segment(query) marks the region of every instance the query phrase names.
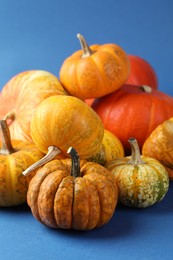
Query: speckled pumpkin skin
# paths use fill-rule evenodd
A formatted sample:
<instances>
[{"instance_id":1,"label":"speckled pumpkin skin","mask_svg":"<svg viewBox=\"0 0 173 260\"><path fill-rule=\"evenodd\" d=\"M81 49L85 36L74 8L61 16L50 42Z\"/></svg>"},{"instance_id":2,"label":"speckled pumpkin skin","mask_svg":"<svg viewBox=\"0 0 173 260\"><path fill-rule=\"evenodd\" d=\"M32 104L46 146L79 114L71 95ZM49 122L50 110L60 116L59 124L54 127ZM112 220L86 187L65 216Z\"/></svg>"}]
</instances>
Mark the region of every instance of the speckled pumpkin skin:
<instances>
[{"instance_id":1,"label":"speckled pumpkin skin","mask_svg":"<svg viewBox=\"0 0 173 260\"><path fill-rule=\"evenodd\" d=\"M72 229L83 230L90 230L101 226L107 223L114 213L118 197L118 190L113 176L107 169L100 165L92 162L88 162L82 159L80 163L81 171L81 177L74 177L70 175L71 169L71 159L64 159L62 160L54 160L44 165L36 174L32 179L29 185L27 196L27 202L31 209L33 216L39 221L52 228Z\"/></svg>"},{"instance_id":2,"label":"speckled pumpkin skin","mask_svg":"<svg viewBox=\"0 0 173 260\"><path fill-rule=\"evenodd\" d=\"M0 154L0 207L14 206L22 204L26 201L26 196L29 182L34 175L35 171L28 177L23 176L22 173L23 171L35 162L41 159L43 155L34 145L30 144L26 144L20 141L13 141L13 146L17 151L13 153L8 155L4 155Z\"/></svg>"},{"instance_id":3,"label":"speckled pumpkin skin","mask_svg":"<svg viewBox=\"0 0 173 260\"><path fill-rule=\"evenodd\" d=\"M146 163L135 165L129 164L131 157L125 157L121 159L118 159L108 163L106 167L112 172L115 177L119 192L119 201L123 204L130 207L145 208L151 206L156 203L162 200L167 192L169 187L169 179L168 174L166 170L157 160L150 158L141 156L142 160Z\"/></svg>"}]
</instances>

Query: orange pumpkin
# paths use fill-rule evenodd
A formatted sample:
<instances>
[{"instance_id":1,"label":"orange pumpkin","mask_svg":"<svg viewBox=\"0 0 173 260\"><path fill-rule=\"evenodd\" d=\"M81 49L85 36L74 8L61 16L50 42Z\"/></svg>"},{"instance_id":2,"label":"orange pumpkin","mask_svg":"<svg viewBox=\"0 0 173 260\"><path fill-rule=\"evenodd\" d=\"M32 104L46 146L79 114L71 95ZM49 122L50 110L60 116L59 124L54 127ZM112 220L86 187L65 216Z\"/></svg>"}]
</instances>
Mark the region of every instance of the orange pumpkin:
<instances>
[{"instance_id":1,"label":"orange pumpkin","mask_svg":"<svg viewBox=\"0 0 173 260\"><path fill-rule=\"evenodd\" d=\"M8 81L6 85L2 88L1 95L0 118L7 119L12 139L17 139L31 141L30 130L30 123L33 112L38 105L46 98L53 95L65 95L66 93L59 81L54 75L46 71L38 70L33 70L29 71L21 72Z\"/></svg>"},{"instance_id":2,"label":"orange pumpkin","mask_svg":"<svg viewBox=\"0 0 173 260\"><path fill-rule=\"evenodd\" d=\"M145 156L151 157L156 159L162 163L166 168L168 172L169 176L170 179L173 180L173 117L165 121L153 130L153 131L143 144L142 150L142 154Z\"/></svg>"},{"instance_id":3,"label":"orange pumpkin","mask_svg":"<svg viewBox=\"0 0 173 260\"><path fill-rule=\"evenodd\" d=\"M94 98L103 96L112 92L116 90L122 86L126 81L128 77L130 69L129 62L128 58L125 52L122 48L115 44L106 44L100 45L96 44L89 47L82 35L79 34L77 35L81 43L82 50L77 51L70 56L66 59L64 61L60 69L59 77L62 84L69 94L77 97L83 99Z\"/></svg>"},{"instance_id":4,"label":"orange pumpkin","mask_svg":"<svg viewBox=\"0 0 173 260\"><path fill-rule=\"evenodd\" d=\"M166 120L173 116L173 98L170 96L158 90L151 88L147 86L138 86L124 85L123 87L111 94L106 96L99 99L96 99L92 105L92 107L97 113L100 117L102 121L105 128L110 131L119 138L122 143L125 150L125 155L130 155L131 152L128 140L133 135L138 141L140 149L142 149L143 143L155 128L160 124Z\"/></svg>"},{"instance_id":5,"label":"orange pumpkin","mask_svg":"<svg viewBox=\"0 0 173 260\"><path fill-rule=\"evenodd\" d=\"M82 230L90 230L94 228L97 228L107 223L111 218L116 208L118 196L118 192L114 177L107 169L100 165L92 162L88 162L84 160L80 160L78 155L72 147L69 151L72 158L72 163L70 159L58 160L54 160L44 165L36 174L32 179L29 185L27 196L27 202L31 209L33 215L37 220L51 228L73 229Z\"/></svg>"}]
</instances>

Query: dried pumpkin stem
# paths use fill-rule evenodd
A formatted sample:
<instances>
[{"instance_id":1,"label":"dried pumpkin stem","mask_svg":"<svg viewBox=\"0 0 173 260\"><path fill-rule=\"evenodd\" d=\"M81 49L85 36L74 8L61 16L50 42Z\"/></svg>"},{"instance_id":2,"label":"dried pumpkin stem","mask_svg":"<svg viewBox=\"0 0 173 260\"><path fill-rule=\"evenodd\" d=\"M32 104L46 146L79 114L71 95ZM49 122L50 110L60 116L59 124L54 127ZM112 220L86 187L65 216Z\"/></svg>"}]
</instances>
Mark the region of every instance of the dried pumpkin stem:
<instances>
[{"instance_id":1,"label":"dried pumpkin stem","mask_svg":"<svg viewBox=\"0 0 173 260\"><path fill-rule=\"evenodd\" d=\"M131 159L128 163L128 164L139 165L137 164L142 164L146 163L142 160L139 147L137 140L135 138L131 138L127 141L130 143L131 147L131 151L132 151L131 155Z\"/></svg>"},{"instance_id":2,"label":"dried pumpkin stem","mask_svg":"<svg viewBox=\"0 0 173 260\"><path fill-rule=\"evenodd\" d=\"M0 120L0 126L2 137L2 148L0 150L0 154L10 154L15 152L16 151L13 147L11 142L11 138L9 128L7 124L6 120Z\"/></svg>"},{"instance_id":3,"label":"dried pumpkin stem","mask_svg":"<svg viewBox=\"0 0 173 260\"><path fill-rule=\"evenodd\" d=\"M48 149L48 151L46 155L38 161L33 164L26 169L26 170L21 173L26 176L27 175L28 175L35 170L36 170L40 167L47 163L53 159L54 159L55 156L61 153L61 152L58 147L54 146L49 146Z\"/></svg>"},{"instance_id":4,"label":"dried pumpkin stem","mask_svg":"<svg viewBox=\"0 0 173 260\"><path fill-rule=\"evenodd\" d=\"M146 85L143 85L138 88L142 89L140 90L147 93L151 93L152 92L152 88L151 87Z\"/></svg>"},{"instance_id":5,"label":"dried pumpkin stem","mask_svg":"<svg viewBox=\"0 0 173 260\"><path fill-rule=\"evenodd\" d=\"M16 116L15 111L14 109L10 111L4 116L4 118L2 119L6 120L10 119L10 120L14 121Z\"/></svg>"},{"instance_id":6,"label":"dried pumpkin stem","mask_svg":"<svg viewBox=\"0 0 173 260\"><path fill-rule=\"evenodd\" d=\"M81 47L83 51L82 57L85 58L90 56L90 54L91 56L93 52L92 51L87 43L85 39L82 35L78 33L77 36L77 37L80 41Z\"/></svg>"},{"instance_id":7,"label":"dried pumpkin stem","mask_svg":"<svg viewBox=\"0 0 173 260\"><path fill-rule=\"evenodd\" d=\"M71 175L76 178L77 177L81 176L80 175L80 159L78 154L74 148L72 147L70 147L67 152L69 154L70 154L72 160Z\"/></svg>"}]
</instances>

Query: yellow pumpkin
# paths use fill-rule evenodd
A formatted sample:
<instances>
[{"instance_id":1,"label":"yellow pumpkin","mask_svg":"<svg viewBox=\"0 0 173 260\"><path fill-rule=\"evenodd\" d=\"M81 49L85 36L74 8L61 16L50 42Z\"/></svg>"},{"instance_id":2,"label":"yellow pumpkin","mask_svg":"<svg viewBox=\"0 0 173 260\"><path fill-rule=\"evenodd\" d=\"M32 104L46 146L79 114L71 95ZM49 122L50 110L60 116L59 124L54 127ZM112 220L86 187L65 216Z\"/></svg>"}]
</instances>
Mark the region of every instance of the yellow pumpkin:
<instances>
[{"instance_id":1,"label":"yellow pumpkin","mask_svg":"<svg viewBox=\"0 0 173 260\"><path fill-rule=\"evenodd\" d=\"M66 152L69 147L74 147L78 152L81 159L87 159L96 153L101 147L104 133L104 128L101 120L94 110L91 108L84 102L76 97L63 95L55 95L47 98L36 108L31 120L31 135L33 140L36 145L42 152L46 154L49 146L55 146L59 148L61 152L61 155L68 156Z\"/></svg>"},{"instance_id":2,"label":"yellow pumpkin","mask_svg":"<svg viewBox=\"0 0 173 260\"><path fill-rule=\"evenodd\" d=\"M104 130L104 134L101 149L92 157L88 159L91 161L93 161L98 163L102 165L105 165L107 162L112 160L118 157L119 158L120 156L120 158L124 156L124 149L120 139L111 132L105 129Z\"/></svg>"},{"instance_id":3,"label":"yellow pumpkin","mask_svg":"<svg viewBox=\"0 0 173 260\"><path fill-rule=\"evenodd\" d=\"M11 141L9 129L5 120L0 120L0 126L2 134L2 140L0 152L0 207L14 206L19 205L26 202L26 196L29 182L36 172L34 170L31 175L26 178L21 173L31 165L42 158L43 154L32 144L27 143L17 140Z\"/></svg>"}]
</instances>

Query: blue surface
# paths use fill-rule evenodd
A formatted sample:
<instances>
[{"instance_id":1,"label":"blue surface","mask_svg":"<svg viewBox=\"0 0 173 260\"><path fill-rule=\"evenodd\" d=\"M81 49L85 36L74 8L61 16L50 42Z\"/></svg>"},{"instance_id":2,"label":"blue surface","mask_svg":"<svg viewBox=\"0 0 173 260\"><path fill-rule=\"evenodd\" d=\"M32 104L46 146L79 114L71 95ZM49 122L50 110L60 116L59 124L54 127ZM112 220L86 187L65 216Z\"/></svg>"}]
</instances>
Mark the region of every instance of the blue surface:
<instances>
[{"instance_id":1,"label":"blue surface","mask_svg":"<svg viewBox=\"0 0 173 260\"><path fill-rule=\"evenodd\" d=\"M147 0L143 1L135 0L109 0L105 1L95 0L82 1L52 0L29 0L4 1L0 0L0 88L13 76L18 73L30 69L44 69L58 75L63 60L81 47L80 46L75 34L80 33L86 37L88 44L113 42L119 44L128 53L140 56L149 61L156 71L159 81L159 89L173 96L173 72L172 68L173 54L173 0ZM18 259L33 260L40 259L44 260L65 259L106 259L127 260L131 259L150 260L173 260L173 183L171 183L169 192L161 203L146 209L131 209L124 207L118 207L113 217L109 223L100 229L87 232L52 230L42 225L33 218L29 208L25 206L7 209L0 208L0 260L13 260Z\"/></svg>"},{"instance_id":2,"label":"blue surface","mask_svg":"<svg viewBox=\"0 0 173 260\"><path fill-rule=\"evenodd\" d=\"M81 259L86 260L90 259L94 260L97 259L104 260L108 259L113 260L135 259L146 260L172 260L173 252L172 240L173 236L173 229L172 225L173 213L173 183L171 183L169 191L161 202L149 208L143 209L133 209L121 206L118 206L112 218L109 223L96 230L88 231L69 231L51 229L43 225L33 218L29 208L26 205L12 209L0 209L0 259L7 260L21 259L30 260L40 259L44 260L65 259Z\"/></svg>"}]
</instances>

